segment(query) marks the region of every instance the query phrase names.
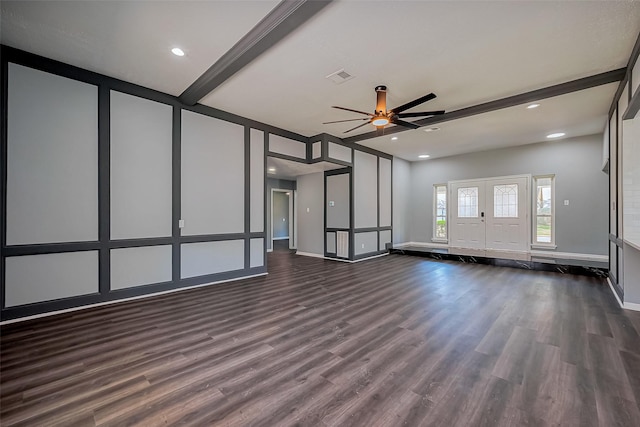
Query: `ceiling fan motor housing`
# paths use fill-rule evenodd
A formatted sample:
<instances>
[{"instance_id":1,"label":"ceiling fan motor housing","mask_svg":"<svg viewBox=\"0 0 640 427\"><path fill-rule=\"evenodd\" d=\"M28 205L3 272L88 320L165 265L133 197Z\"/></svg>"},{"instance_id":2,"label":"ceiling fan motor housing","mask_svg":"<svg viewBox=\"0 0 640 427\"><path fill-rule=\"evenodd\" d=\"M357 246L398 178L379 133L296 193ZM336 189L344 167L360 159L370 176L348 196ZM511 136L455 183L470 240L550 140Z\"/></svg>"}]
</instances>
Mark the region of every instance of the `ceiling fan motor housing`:
<instances>
[{"instance_id":1,"label":"ceiling fan motor housing","mask_svg":"<svg viewBox=\"0 0 640 427\"><path fill-rule=\"evenodd\" d=\"M377 95L376 114L386 115L387 112L386 107L386 95L387 87L383 85L375 86L375 91Z\"/></svg>"}]
</instances>

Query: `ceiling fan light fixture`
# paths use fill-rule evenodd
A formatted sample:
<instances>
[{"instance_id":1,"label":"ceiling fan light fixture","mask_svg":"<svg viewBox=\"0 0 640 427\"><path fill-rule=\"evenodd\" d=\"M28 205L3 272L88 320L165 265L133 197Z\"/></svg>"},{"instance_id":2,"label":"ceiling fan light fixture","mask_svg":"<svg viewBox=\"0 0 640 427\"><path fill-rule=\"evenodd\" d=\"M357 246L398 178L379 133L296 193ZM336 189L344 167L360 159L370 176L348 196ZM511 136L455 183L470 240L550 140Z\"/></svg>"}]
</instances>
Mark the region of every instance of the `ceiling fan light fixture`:
<instances>
[{"instance_id":1,"label":"ceiling fan light fixture","mask_svg":"<svg viewBox=\"0 0 640 427\"><path fill-rule=\"evenodd\" d=\"M380 126L387 126L385 125L389 124L389 120L387 117L381 116L376 116L372 118L371 123L372 124L377 127Z\"/></svg>"}]
</instances>

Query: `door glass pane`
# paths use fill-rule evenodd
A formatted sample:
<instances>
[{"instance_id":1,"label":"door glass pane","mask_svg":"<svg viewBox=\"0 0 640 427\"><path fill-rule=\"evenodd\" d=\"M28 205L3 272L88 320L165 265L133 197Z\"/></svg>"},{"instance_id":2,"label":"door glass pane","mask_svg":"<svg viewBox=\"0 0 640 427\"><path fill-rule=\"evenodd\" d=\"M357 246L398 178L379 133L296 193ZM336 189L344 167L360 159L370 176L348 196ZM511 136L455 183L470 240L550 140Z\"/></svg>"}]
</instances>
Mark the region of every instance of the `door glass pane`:
<instances>
[{"instance_id":1,"label":"door glass pane","mask_svg":"<svg viewBox=\"0 0 640 427\"><path fill-rule=\"evenodd\" d=\"M464 188L458 188L458 217L478 217L478 187L466 187Z\"/></svg>"},{"instance_id":2,"label":"door glass pane","mask_svg":"<svg viewBox=\"0 0 640 427\"><path fill-rule=\"evenodd\" d=\"M537 216L536 233L536 242L543 243L551 243L551 216Z\"/></svg>"},{"instance_id":3,"label":"door glass pane","mask_svg":"<svg viewBox=\"0 0 640 427\"><path fill-rule=\"evenodd\" d=\"M494 185L494 218L518 218L518 184L507 184L505 185Z\"/></svg>"}]
</instances>

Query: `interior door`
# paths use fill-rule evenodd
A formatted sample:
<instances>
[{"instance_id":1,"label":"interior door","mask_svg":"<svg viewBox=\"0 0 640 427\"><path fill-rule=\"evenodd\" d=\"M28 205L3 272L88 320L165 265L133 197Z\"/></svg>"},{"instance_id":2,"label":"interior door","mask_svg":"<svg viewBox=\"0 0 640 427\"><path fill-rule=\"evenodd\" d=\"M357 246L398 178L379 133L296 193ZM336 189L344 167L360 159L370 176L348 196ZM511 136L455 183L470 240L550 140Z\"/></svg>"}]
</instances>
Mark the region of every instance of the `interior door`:
<instances>
[{"instance_id":1,"label":"interior door","mask_svg":"<svg viewBox=\"0 0 640 427\"><path fill-rule=\"evenodd\" d=\"M528 189L529 181L528 177L508 177L485 181L486 204L485 208L486 224L486 249L490 250L524 252L528 250L529 235L528 218Z\"/></svg>"},{"instance_id":2,"label":"interior door","mask_svg":"<svg viewBox=\"0 0 640 427\"><path fill-rule=\"evenodd\" d=\"M464 181L466 182L450 183L451 216L450 229L450 246L456 248L479 249L485 249L485 234L486 234L484 205L485 207L485 185L484 181Z\"/></svg>"}]
</instances>

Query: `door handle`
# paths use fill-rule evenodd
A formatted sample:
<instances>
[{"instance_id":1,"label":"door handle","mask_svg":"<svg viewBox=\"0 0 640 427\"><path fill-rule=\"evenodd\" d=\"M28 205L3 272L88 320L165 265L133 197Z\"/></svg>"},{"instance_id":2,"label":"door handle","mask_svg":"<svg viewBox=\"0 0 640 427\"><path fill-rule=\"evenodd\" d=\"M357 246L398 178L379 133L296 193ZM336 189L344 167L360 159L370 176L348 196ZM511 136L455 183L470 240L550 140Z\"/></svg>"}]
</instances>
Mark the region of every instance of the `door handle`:
<instances>
[{"instance_id":1,"label":"door handle","mask_svg":"<svg viewBox=\"0 0 640 427\"><path fill-rule=\"evenodd\" d=\"M481 217L484 218L485 217L485 213L483 212L481 212Z\"/></svg>"}]
</instances>

